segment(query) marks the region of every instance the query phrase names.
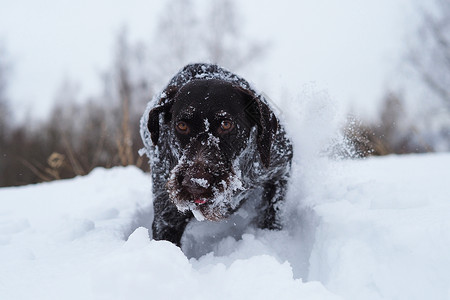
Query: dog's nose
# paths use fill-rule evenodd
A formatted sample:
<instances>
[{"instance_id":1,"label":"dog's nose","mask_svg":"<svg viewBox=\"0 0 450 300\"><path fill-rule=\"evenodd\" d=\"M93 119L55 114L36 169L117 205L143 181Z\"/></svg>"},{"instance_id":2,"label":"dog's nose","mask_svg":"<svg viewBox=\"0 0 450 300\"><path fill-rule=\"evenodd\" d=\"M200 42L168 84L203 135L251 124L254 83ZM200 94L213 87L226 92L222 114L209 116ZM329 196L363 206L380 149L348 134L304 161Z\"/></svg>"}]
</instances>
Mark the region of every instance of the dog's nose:
<instances>
[{"instance_id":1,"label":"dog's nose","mask_svg":"<svg viewBox=\"0 0 450 300\"><path fill-rule=\"evenodd\" d=\"M182 184L187 190L187 191L193 195L201 195L207 192L210 187L210 178L209 174L205 174L201 176L187 176L183 178Z\"/></svg>"}]
</instances>

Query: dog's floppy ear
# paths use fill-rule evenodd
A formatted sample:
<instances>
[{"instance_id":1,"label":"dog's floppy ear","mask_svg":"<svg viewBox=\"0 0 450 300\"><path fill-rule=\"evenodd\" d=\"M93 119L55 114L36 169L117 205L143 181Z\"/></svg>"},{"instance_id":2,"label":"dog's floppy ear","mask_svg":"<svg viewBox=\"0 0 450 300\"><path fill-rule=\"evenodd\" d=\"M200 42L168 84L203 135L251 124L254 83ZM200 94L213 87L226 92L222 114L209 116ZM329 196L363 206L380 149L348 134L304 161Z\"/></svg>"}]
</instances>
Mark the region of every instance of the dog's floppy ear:
<instances>
[{"instance_id":1,"label":"dog's floppy ear","mask_svg":"<svg viewBox=\"0 0 450 300\"><path fill-rule=\"evenodd\" d=\"M274 135L276 133L278 126L278 121L272 111L268 106L268 105L261 100L261 96L257 95L253 92L246 89L241 88L239 89L247 95L249 100L245 109L247 116L253 124L256 124L257 128L257 149L264 167L268 168L270 165L271 147Z\"/></svg>"},{"instance_id":2,"label":"dog's floppy ear","mask_svg":"<svg viewBox=\"0 0 450 300\"><path fill-rule=\"evenodd\" d=\"M157 144L159 137L159 114L164 110L164 106L157 106L150 111L148 120L147 127L151 135L151 139L154 146Z\"/></svg>"},{"instance_id":3,"label":"dog's floppy ear","mask_svg":"<svg viewBox=\"0 0 450 300\"><path fill-rule=\"evenodd\" d=\"M151 135L151 138L153 145L157 145L159 137L160 124L159 123L159 115L164 112L164 123L170 121L171 117L170 109L173 103L173 98L177 91L176 87L170 86L163 92L158 106L154 107L149 113L147 127Z\"/></svg>"},{"instance_id":4,"label":"dog's floppy ear","mask_svg":"<svg viewBox=\"0 0 450 300\"><path fill-rule=\"evenodd\" d=\"M278 122L276 118L268 106L264 103L257 97L253 99L257 108L256 111L256 123L258 131L257 134L257 148L262 162L265 167L268 168L270 164L271 148L273 137L277 130Z\"/></svg>"}]
</instances>

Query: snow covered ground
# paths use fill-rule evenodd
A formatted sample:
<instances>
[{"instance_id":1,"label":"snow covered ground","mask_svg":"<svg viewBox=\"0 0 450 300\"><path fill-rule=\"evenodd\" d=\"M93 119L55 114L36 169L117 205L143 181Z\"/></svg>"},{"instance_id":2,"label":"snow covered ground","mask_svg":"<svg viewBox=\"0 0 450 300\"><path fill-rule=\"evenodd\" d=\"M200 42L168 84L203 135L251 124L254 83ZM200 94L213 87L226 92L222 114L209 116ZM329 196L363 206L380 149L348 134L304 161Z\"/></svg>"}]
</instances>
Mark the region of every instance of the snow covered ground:
<instances>
[{"instance_id":1,"label":"snow covered ground","mask_svg":"<svg viewBox=\"0 0 450 300\"><path fill-rule=\"evenodd\" d=\"M0 299L371 299L450 299L450 154L430 154L338 161L321 158L314 161L296 160L287 207L285 231L277 232L248 229L242 239L224 238L214 246L214 252L197 258L187 258L180 249L168 242L151 240L145 227L150 226L151 214L150 176L133 167L95 170L87 176L68 180L0 190Z\"/></svg>"}]
</instances>

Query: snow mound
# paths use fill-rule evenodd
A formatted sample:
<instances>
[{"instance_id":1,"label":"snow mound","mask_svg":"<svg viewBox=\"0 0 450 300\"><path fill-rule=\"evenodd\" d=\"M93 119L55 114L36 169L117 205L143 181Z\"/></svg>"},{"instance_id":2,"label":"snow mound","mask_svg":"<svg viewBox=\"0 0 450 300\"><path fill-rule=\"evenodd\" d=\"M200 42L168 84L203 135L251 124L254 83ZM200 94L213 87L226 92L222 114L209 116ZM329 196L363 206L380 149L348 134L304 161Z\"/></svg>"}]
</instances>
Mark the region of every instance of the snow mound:
<instances>
[{"instance_id":1,"label":"snow mound","mask_svg":"<svg viewBox=\"0 0 450 300\"><path fill-rule=\"evenodd\" d=\"M303 283L301 279L294 279L290 265L286 262L280 263L274 257L267 255L254 256L248 259L235 260L228 266L222 263L203 264L202 266L193 266L180 249L169 242L163 241L150 241L147 230L143 228L138 228L121 248L102 259L99 267L94 274L94 294L100 299L146 299L150 298L163 299L288 299L302 298L313 299L340 299L326 290L320 283L314 282Z\"/></svg>"}]
</instances>

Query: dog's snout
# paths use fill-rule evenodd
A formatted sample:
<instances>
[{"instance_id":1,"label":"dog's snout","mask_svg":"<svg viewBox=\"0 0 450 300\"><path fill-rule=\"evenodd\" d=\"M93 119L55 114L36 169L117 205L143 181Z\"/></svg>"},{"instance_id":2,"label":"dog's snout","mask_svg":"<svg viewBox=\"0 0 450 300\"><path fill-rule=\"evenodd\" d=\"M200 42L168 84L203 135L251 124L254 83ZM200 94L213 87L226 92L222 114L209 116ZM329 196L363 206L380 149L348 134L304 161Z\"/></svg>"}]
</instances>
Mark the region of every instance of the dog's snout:
<instances>
[{"instance_id":1,"label":"dog's snout","mask_svg":"<svg viewBox=\"0 0 450 300\"><path fill-rule=\"evenodd\" d=\"M205 193L209 190L211 185L212 175L207 172L205 168L195 168L190 171L192 172L187 172L184 177L181 184L193 195L201 195Z\"/></svg>"},{"instance_id":2,"label":"dog's snout","mask_svg":"<svg viewBox=\"0 0 450 300\"><path fill-rule=\"evenodd\" d=\"M205 179L201 178L185 178L185 180L183 180L183 185L190 194L196 196L200 196L204 194L208 191L209 183L203 184L199 183Z\"/></svg>"}]
</instances>

